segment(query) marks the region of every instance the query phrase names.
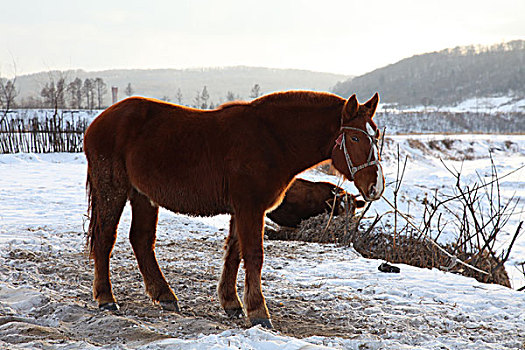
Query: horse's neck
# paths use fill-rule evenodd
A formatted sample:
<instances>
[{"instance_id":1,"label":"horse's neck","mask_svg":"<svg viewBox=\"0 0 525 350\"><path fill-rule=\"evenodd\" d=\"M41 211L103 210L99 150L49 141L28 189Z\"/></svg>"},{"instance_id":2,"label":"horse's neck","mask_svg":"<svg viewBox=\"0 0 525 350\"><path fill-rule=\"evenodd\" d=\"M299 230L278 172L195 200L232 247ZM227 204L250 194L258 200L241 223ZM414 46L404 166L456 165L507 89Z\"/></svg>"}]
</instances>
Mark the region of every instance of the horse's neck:
<instances>
[{"instance_id":1,"label":"horse's neck","mask_svg":"<svg viewBox=\"0 0 525 350\"><path fill-rule=\"evenodd\" d=\"M326 109L316 111L312 110L298 118L293 117L289 118L285 115L280 115L279 120L280 126L273 129L278 133L284 148L289 155L288 165L292 174L295 175L317 164L330 158L332 148L335 142L340 125L340 109L335 108L328 113Z\"/></svg>"}]
</instances>

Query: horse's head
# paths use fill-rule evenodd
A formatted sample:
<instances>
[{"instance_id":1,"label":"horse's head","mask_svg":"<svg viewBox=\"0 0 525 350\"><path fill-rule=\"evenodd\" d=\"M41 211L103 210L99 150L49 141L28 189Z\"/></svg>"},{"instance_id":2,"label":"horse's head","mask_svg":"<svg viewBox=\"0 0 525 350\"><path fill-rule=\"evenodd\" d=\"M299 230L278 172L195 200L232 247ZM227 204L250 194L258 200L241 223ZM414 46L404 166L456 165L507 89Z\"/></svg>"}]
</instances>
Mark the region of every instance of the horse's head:
<instances>
[{"instance_id":1,"label":"horse's head","mask_svg":"<svg viewBox=\"0 0 525 350\"><path fill-rule=\"evenodd\" d=\"M334 191L333 196L335 195L335 201L331 197L326 203L331 212L333 210L333 215L340 215L346 213L354 216L357 209L363 208L366 204L366 202L357 199L357 196L354 195L347 192L342 188L336 187ZM335 206L333 209L332 207L335 202Z\"/></svg>"},{"instance_id":2,"label":"horse's head","mask_svg":"<svg viewBox=\"0 0 525 350\"><path fill-rule=\"evenodd\" d=\"M379 199L383 194L385 182L381 165L378 144L380 133L376 125L372 119L378 104L379 98L377 92L371 99L364 104L359 104L355 95L353 95L346 101L342 111L340 134L332 151L332 163L334 167L348 179L353 181L363 197L367 201L373 201Z\"/></svg>"}]
</instances>

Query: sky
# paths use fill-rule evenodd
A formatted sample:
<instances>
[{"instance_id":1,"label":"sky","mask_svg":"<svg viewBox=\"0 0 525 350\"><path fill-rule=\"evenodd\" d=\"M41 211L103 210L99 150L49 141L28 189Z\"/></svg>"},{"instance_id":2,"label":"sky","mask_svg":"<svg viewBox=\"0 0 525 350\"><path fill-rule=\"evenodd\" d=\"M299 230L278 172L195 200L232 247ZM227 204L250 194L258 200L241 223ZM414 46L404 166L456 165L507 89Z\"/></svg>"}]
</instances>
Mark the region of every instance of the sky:
<instances>
[{"instance_id":1,"label":"sky","mask_svg":"<svg viewBox=\"0 0 525 350\"><path fill-rule=\"evenodd\" d=\"M119 68L132 69L220 67L241 65L280 68L293 68L353 75L360 75L411 56L463 45L478 44L487 45L518 39L525 39L525 0L395 0L312 0L219 0L173 0L169 1L101 0L80 1L74 0L0 0L0 75L9 77L54 69L81 69L92 71Z\"/></svg>"}]
</instances>

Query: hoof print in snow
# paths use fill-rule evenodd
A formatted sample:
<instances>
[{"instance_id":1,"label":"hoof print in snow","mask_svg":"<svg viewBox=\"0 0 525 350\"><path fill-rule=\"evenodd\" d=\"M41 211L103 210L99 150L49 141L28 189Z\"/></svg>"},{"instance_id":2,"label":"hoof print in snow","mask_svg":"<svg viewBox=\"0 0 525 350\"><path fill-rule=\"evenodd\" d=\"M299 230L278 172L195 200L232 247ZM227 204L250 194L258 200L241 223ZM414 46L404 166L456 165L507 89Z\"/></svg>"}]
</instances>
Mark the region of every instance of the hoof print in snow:
<instances>
[{"instance_id":1,"label":"hoof print in snow","mask_svg":"<svg viewBox=\"0 0 525 350\"><path fill-rule=\"evenodd\" d=\"M400 273L400 268L389 264L385 262L386 263L382 263L378 268L379 271L386 273Z\"/></svg>"},{"instance_id":2,"label":"hoof print in snow","mask_svg":"<svg viewBox=\"0 0 525 350\"><path fill-rule=\"evenodd\" d=\"M119 311L120 308L118 304L113 302L108 302L110 303L107 303L99 305L99 309L105 311Z\"/></svg>"},{"instance_id":3,"label":"hoof print in snow","mask_svg":"<svg viewBox=\"0 0 525 350\"><path fill-rule=\"evenodd\" d=\"M272 323L270 319L252 319L251 322L251 326L253 327L259 325L260 325L264 328L269 329L273 329L273 327Z\"/></svg>"},{"instance_id":4,"label":"hoof print in snow","mask_svg":"<svg viewBox=\"0 0 525 350\"><path fill-rule=\"evenodd\" d=\"M159 304L161 306L163 310L177 312L175 313L180 313L180 309L177 301L160 301Z\"/></svg>"}]
</instances>

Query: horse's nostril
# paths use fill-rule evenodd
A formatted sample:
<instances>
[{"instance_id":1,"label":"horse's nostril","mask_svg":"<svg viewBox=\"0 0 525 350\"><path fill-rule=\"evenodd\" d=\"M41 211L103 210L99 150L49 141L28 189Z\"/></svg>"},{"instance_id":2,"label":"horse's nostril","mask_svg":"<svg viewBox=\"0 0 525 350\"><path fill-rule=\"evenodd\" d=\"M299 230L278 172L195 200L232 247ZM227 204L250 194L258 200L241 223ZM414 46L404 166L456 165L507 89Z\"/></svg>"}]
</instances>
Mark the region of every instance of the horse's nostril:
<instances>
[{"instance_id":1,"label":"horse's nostril","mask_svg":"<svg viewBox=\"0 0 525 350\"><path fill-rule=\"evenodd\" d=\"M377 189L375 185L371 185L369 189L369 197L373 198L375 197L377 193Z\"/></svg>"}]
</instances>

